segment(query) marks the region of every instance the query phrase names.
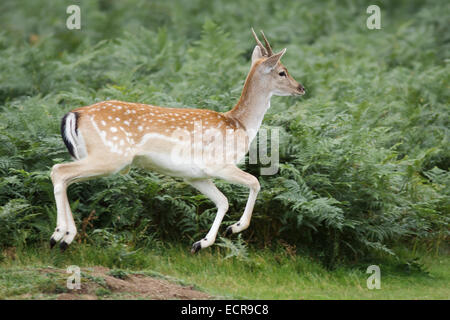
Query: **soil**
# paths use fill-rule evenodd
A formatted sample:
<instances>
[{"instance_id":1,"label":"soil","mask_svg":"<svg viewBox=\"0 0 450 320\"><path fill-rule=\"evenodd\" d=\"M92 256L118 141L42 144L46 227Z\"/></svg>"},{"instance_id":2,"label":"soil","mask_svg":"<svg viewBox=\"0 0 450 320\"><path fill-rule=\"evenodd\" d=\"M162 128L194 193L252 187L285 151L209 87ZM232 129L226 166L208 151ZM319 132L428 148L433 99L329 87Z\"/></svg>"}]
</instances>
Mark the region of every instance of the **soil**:
<instances>
[{"instance_id":1,"label":"soil","mask_svg":"<svg viewBox=\"0 0 450 320\"><path fill-rule=\"evenodd\" d=\"M141 299L168 300L175 299L188 300L213 299L213 297L203 292L196 289L192 286L184 286L162 278L159 278L137 273L121 273L117 275L111 273L109 268L96 266L98 267L84 268L81 269L81 289L65 290L67 292L56 293L56 299L61 300L86 300L109 299ZM54 273L61 274L62 279L67 279L68 275L63 269L44 268L39 270L44 273Z\"/></svg>"}]
</instances>

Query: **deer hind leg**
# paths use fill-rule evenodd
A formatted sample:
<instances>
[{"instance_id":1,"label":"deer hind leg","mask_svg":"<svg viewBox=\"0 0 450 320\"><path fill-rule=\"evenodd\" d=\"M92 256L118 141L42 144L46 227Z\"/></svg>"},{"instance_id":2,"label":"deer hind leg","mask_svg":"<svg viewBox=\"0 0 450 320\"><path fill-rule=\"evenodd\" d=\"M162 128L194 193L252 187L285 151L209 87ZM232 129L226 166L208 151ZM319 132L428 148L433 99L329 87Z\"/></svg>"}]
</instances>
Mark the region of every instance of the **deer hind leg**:
<instances>
[{"instance_id":1,"label":"deer hind leg","mask_svg":"<svg viewBox=\"0 0 450 320\"><path fill-rule=\"evenodd\" d=\"M260 185L258 179L250 174L242 170L235 166L228 166L216 173L217 177L232 183L248 186L250 191L244 212L239 221L230 226L226 230L225 235L227 236L233 233L237 233L242 231L248 228L251 219L254 206L258 193L260 189Z\"/></svg>"},{"instance_id":2,"label":"deer hind leg","mask_svg":"<svg viewBox=\"0 0 450 320\"><path fill-rule=\"evenodd\" d=\"M60 247L63 251L72 242L77 232L75 224L67 196L67 189L70 184L79 181L101 176L108 175L117 171L124 166L111 163L106 164L102 162L98 162L88 157L78 161L67 163L54 165L52 169L51 176L54 188L54 193L57 210L57 225L55 231L51 237L49 246L53 247L57 241L61 241Z\"/></svg>"},{"instance_id":3,"label":"deer hind leg","mask_svg":"<svg viewBox=\"0 0 450 320\"><path fill-rule=\"evenodd\" d=\"M210 180L205 180L185 180L187 182L214 202L217 208L217 213L211 228L207 235L202 239L194 243L191 250L192 253L196 253L201 249L211 246L215 241L219 228L224 216L228 209L228 201L226 197L218 190L214 183Z\"/></svg>"}]
</instances>

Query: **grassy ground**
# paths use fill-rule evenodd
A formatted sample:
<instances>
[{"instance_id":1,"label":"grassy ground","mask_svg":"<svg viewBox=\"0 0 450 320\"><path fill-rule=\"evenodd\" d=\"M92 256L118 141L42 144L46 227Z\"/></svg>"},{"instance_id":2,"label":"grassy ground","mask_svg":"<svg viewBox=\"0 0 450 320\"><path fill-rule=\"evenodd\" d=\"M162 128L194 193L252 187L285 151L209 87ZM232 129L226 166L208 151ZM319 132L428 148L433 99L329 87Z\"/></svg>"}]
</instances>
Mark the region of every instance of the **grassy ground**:
<instances>
[{"instance_id":1,"label":"grassy ground","mask_svg":"<svg viewBox=\"0 0 450 320\"><path fill-rule=\"evenodd\" d=\"M237 256L226 258L230 250L220 247L202 252L198 255L190 255L188 247L172 246L148 250L128 251L116 248L97 248L87 245L76 245L66 252L51 251L44 246L4 253L0 268L0 299L51 299L69 291L65 286L68 275L62 272L56 273L51 270L64 270L70 265L79 265L82 269L82 286L90 286L91 297L107 299L126 298L156 298L142 295L138 292L114 292L109 282L105 282L105 275L119 276L139 273L195 287L215 298L260 299L450 299L450 260L448 256L423 256L419 259L384 260L379 266L381 270L381 290L369 290L366 285L369 274L365 274L369 263L362 263L354 267L339 268L332 271L325 269L312 259L293 254L288 248L273 251L265 250L251 250L241 257ZM92 276L92 269L99 265L109 267L108 272L102 275Z\"/></svg>"}]
</instances>

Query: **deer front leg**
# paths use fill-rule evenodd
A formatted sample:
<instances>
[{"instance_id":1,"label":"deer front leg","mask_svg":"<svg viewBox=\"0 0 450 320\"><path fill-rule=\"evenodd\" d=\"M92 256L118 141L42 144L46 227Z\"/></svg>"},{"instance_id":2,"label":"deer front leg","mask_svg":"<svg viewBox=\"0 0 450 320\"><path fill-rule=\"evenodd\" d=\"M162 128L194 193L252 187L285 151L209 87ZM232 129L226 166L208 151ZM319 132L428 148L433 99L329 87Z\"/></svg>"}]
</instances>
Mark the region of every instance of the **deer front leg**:
<instances>
[{"instance_id":1,"label":"deer front leg","mask_svg":"<svg viewBox=\"0 0 450 320\"><path fill-rule=\"evenodd\" d=\"M224 216L228 209L228 201L226 197L218 190L214 183L210 180L205 180L187 180L185 181L191 185L214 202L217 208L217 213L215 219L211 228L207 235L202 239L194 243L191 250L192 253L196 253L201 249L212 245L215 241L219 228Z\"/></svg>"},{"instance_id":2,"label":"deer front leg","mask_svg":"<svg viewBox=\"0 0 450 320\"><path fill-rule=\"evenodd\" d=\"M243 185L248 186L250 191L244 212L239 221L230 226L226 230L225 235L229 235L233 233L237 233L243 231L249 226L254 206L258 193L260 189L260 185L258 179L250 174L243 171L235 166L228 166L218 172L217 177L225 180L229 182Z\"/></svg>"}]
</instances>

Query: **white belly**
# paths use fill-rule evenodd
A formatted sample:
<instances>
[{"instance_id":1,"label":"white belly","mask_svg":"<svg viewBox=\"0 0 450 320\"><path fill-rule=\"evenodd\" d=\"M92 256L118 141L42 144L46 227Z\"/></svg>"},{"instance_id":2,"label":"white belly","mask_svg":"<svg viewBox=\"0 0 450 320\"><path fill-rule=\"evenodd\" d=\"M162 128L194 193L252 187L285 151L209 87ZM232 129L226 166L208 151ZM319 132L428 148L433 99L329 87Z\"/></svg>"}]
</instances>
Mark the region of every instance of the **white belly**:
<instances>
[{"instance_id":1,"label":"white belly","mask_svg":"<svg viewBox=\"0 0 450 320\"><path fill-rule=\"evenodd\" d=\"M147 154L139 155L135 157L133 161L133 165L149 170L155 171L163 174L175 177L190 178L206 178L210 177L210 176L205 169L201 164L197 164L194 162L189 162L181 163L173 159L169 156L155 153L149 153Z\"/></svg>"},{"instance_id":2,"label":"white belly","mask_svg":"<svg viewBox=\"0 0 450 320\"><path fill-rule=\"evenodd\" d=\"M132 164L139 167L154 171L174 177L193 178L203 178L214 177L217 171L228 165L234 165L245 156L247 144L242 143L238 149L234 144L230 143L225 144L220 140L208 143L196 143L196 141L182 141L171 137L167 137L156 134L147 134L142 140L136 149ZM231 138L229 141L234 142Z\"/></svg>"}]
</instances>

